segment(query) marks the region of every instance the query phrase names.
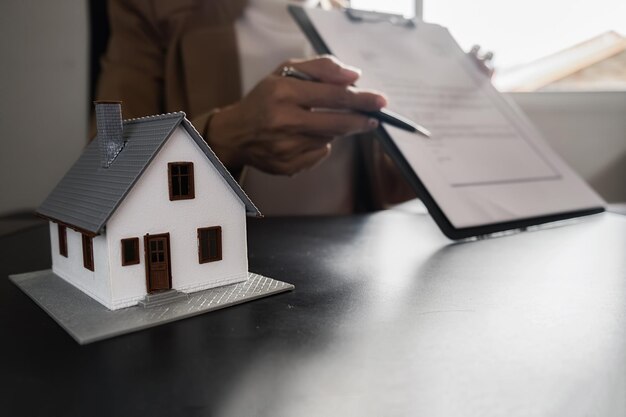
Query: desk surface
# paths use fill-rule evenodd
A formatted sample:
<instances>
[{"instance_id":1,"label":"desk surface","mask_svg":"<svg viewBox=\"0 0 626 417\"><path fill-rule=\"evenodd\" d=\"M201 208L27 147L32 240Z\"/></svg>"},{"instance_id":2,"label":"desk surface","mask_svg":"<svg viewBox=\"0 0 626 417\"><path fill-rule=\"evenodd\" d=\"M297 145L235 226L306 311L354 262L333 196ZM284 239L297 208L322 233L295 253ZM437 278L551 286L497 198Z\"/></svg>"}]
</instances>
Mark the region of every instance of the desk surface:
<instances>
[{"instance_id":1,"label":"desk surface","mask_svg":"<svg viewBox=\"0 0 626 417\"><path fill-rule=\"evenodd\" d=\"M50 267L47 227L39 227L0 238L0 297L2 340L0 405L4 415L84 415L291 416L625 416L626 408L626 217L608 213L585 219L574 225L455 245L444 238L429 217L397 209L364 216L329 218L290 218L249 221L250 270L296 284L296 291L86 346L79 346L7 278L8 274Z\"/></svg>"}]
</instances>

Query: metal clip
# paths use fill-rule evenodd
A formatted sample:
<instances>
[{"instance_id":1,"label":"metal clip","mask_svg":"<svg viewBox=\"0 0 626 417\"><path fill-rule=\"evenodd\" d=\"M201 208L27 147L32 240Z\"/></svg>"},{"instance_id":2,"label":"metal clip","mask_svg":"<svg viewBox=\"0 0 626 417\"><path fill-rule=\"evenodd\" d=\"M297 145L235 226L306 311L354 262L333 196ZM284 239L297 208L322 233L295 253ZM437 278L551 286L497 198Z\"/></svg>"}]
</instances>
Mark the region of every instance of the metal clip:
<instances>
[{"instance_id":1,"label":"metal clip","mask_svg":"<svg viewBox=\"0 0 626 417\"><path fill-rule=\"evenodd\" d=\"M371 23L387 22L397 26L401 26L409 28L416 28L415 19L407 18L402 15L371 11L360 10L358 9L346 8L345 13L348 19L353 22L358 23L364 22Z\"/></svg>"}]
</instances>

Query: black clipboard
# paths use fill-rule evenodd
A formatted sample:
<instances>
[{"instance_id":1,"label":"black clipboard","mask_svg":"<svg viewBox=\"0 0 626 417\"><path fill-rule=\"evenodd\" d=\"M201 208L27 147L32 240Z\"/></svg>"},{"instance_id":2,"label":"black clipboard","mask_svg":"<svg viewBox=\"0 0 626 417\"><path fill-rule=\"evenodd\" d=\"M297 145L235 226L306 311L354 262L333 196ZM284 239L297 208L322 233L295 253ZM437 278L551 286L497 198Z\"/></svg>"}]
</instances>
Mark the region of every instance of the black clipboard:
<instances>
[{"instance_id":1,"label":"black clipboard","mask_svg":"<svg viewBox=\"0 0 626 417\"><path fill-rule=\"evenodd\" d=\"M376 136L385 150L393 160L410 185L415 191L444 235L453 240L488 237L497 234L508 232L524 231L531 227L540 225L604 212L605 208L600 206L589 209L572 211L548 215L518 219L513 221L500 222L477 226L458 228L453 225L401 152L384 127L380 125L376 132ZM333 55L332 51L320 35L308 16L305 9L301 6L289 5L288 10L317 53ZM356 22L360 20L366 21L350 14L349 8L347 18ZM402 24L408 26L413 25L409 19L403 19ZM390 15L384 15L381 20L390 20Z\"/></svg>"}]
</instances>

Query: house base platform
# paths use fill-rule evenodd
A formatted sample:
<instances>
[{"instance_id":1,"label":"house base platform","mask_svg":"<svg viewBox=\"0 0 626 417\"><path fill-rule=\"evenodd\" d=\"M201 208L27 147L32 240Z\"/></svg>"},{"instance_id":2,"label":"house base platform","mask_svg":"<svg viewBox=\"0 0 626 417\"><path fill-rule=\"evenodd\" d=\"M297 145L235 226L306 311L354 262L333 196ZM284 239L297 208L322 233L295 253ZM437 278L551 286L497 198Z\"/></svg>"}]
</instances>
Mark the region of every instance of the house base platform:
<instances>
[{"instance_id":1,"label":"house base platform","mask_svg":"<svg viewBox=\"0 0 626 417\"><path fill-rule=\"evenodd\" d=\"M43 309L80 344L86 344L193 316L294 289L293 285L250 272L248 281L192 293L185 297L164 305L147 308L135 306L112 311L57 276L50 269L9 276L10 280L14 283Z\"/></svg>"}]
</instances>

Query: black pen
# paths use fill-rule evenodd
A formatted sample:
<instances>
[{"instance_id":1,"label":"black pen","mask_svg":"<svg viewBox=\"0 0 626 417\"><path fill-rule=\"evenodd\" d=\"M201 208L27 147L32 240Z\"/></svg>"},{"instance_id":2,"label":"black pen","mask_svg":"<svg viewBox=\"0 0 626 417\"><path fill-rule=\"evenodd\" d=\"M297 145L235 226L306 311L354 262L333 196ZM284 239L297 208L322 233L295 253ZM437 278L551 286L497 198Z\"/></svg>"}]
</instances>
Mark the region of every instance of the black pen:
<instances>
[{"instance_id":1,"label":"black pen","mask_svg":"<svg viewBox=\"0 0 626 417\"><path fill-rule=\"evenodd\" d=\"M410 132L422 135L429 138L431 135L430 131L424 127L402 116L387 109L380 109L382 110L369 112L367 111L358 111L358 113L374 118L380 121ZM286 66L282 68L281 76L294 78L305 81L319 82L319 80L309 75L290 66Z\"/></svg>"}]
</instances>

